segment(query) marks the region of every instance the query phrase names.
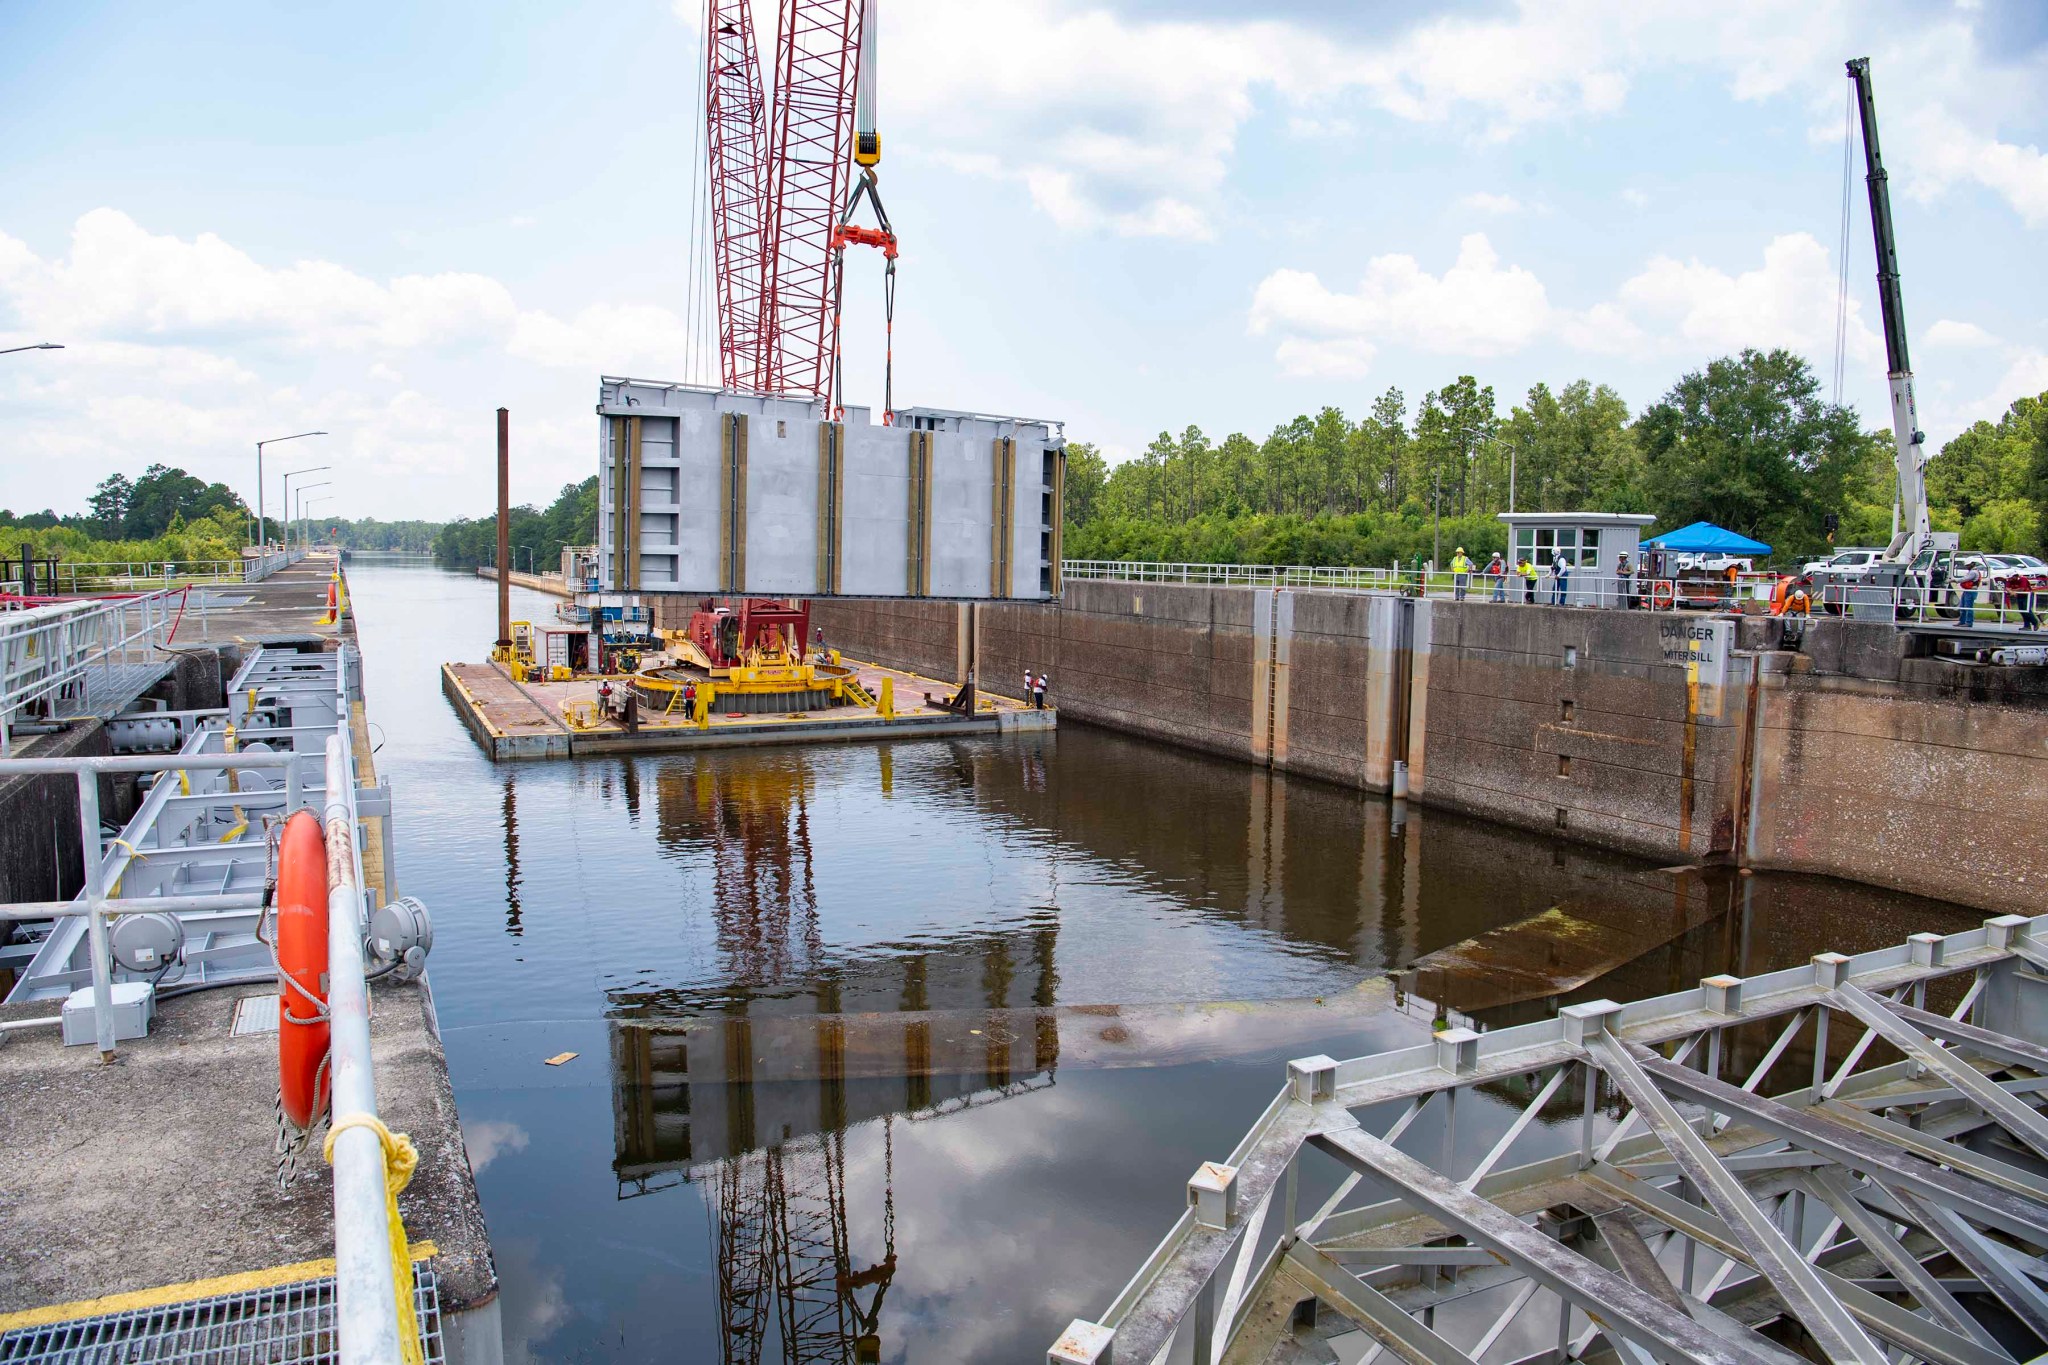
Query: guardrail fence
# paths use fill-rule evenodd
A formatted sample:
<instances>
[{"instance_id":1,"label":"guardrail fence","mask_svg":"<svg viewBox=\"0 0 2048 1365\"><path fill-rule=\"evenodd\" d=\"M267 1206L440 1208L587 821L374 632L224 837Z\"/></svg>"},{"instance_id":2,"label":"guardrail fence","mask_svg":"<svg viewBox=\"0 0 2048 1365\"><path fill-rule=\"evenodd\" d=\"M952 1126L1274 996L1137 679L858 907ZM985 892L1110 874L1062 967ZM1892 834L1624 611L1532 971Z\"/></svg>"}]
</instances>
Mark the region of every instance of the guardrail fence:
<instances>
[{"instance_id":1,"label":"guardrail fence","mask_svg":"<svg viewBox=\"0 0 2048 1365\"><path fill-rule=\"evenodd\" d=\"M173 660L163 652L186 604L189 588L174 588L122 597L53 602L0 614L0 758L11 752L13 734L20 725L90 714L112 715L167 672Z\"/></svg>"}]
</instances>

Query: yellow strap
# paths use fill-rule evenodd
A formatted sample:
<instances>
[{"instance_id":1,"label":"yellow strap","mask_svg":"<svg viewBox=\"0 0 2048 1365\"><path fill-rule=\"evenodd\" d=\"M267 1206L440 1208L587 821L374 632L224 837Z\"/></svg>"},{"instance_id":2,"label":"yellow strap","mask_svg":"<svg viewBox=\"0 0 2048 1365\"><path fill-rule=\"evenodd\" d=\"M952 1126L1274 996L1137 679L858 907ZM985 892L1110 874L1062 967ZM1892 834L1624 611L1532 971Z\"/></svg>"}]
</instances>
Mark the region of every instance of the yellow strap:
<instances>
[{"instance_id":1,"label":"yellow strap","mask_svg":"<svg viewBox=\"0 0 2048 1365\"><path fill-rule=\"evenodd\" d=\"M323 1149L324 1158L332 1165L335 1140L340 1133L351 1128L366 1128L376 1133L384 1150L387 1197L387 1213L400 1343L406 1365L424 1365L414 1301L413 1283L407 1240L396 1196L408 1185L418 1163L418 1152L408 1135L392 1133L377 1116L359 1112L332 1117Z\"/></svg>"}]
</instances>

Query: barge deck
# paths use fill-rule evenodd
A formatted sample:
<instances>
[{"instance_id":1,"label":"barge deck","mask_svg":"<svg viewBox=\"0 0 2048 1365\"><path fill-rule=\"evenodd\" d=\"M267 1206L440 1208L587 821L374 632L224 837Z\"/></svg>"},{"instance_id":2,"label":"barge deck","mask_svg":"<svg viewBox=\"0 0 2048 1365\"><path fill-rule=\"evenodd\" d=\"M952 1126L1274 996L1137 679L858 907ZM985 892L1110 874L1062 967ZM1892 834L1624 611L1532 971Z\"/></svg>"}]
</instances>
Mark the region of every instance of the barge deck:
<instances>
[{"instance_id":1,"label":"barge deck","mask_svg":"<svg viewBox=\"0 0 2048 1365\"><path fill-rule=\"evenodd\" d=\"M703 727L677 716L644 715L633 733L614 721L579 726L568 719L570 710L583 715L596 700L599 679L589 677L567 682L515 681L501 664L444 664L442 690L479 744L494 760L542 759L611 754L671 752L768 744L812 743L972 734L1020 733L1055 729L1057 712L983 692L976 712L970 717L926 701L952 694L958 686L899 669L853 662L859 681L870 695L878 695L886 678L897 701L893 718L859 706L771 715L714 712Z\"/></svg>"}]
</instances>

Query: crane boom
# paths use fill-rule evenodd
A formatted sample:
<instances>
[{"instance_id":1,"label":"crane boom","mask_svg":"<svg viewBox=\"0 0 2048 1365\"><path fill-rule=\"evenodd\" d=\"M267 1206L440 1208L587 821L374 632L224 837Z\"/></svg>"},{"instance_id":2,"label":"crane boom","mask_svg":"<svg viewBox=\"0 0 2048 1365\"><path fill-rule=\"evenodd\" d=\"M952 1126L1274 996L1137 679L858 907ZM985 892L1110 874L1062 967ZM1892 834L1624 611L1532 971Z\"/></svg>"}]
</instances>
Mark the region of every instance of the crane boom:
<instances>
[{"instance_id":1,"label":"crane boom","mask_svg":"<svg viewBox=\"0 0 2048 1365\"><path fill-rule=\"evenodd\" d=\"M1932 540L1925 482L1924 436L1918 425L1886 171L1882 162L1868 57L1848 61L1847 74L1855 86L1866 164L1866 179L1877 257L1879 294L1885 340L1901 518L1884 558L1886 564L1909 565Z\"/></svg>"},{"instance_id":2,"label":"crane boom","mask_svg":"<svg viewBox=\"0 0 2048 1365\"><path fill-rule=\"evenodd\" d=\"M767 208L768 113L748 0L706 0L706 113L711 225L717 289L718 334L723 388L754 392L768 388L768 338L763 327L764 299L770 286Z\"/></svg>"}]
</instances>

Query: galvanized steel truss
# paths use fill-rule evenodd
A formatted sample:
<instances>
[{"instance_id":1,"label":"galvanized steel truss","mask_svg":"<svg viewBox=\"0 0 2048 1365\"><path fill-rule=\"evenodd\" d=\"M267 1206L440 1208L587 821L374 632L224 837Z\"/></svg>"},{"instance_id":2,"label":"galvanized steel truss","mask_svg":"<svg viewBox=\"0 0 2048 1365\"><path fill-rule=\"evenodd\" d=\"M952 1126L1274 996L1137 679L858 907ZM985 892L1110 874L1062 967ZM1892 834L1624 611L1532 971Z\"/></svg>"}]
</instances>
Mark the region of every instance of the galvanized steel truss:
<instances>
[{"instance_id":1,"label":"galvanized steel truss","mask_svg":"<svg viewBox=\"0 0 2048 1365\"><path fill-rule=\"evenodd\" d=\"M52 921L45 937L10 949L21 972L9 1000L60 999L102 975L93 958L106 921L121 913L161 910L179 915L188 934L181 966L158 984L165 990L274 977L275 965L256 932L268 867L265 821L306 806L319 809L326 794L326 738L347 731L353 651L307 653L260 648L251 654L229 685L226 708L194 712L139 712L110 720L107 732L118 759L155 751L164 770L115 839L98 839L97 885L107 888L108 913L94 916L84 891L70 902L0 905L0 919ZM389 810L383 790L358 793L358 806L373 815ZM217 765L230 753L243 762L271 762L271 767L225 770ZM96 809L89 819L98 835Z\"/></svg>"},{"instance_id":2,"label":"galvanized steel truss","mask_svg":"<svg viewBox=\"0 0 2048 1365\"><path fill-rule=\"evenodd\" d=\"M1621 1006L1605 1000L1566 1008L1558 1019L1492 1032L1445 1028L1427 1044L1339 1062L1318 1056L1289 1063L1287 1084L1232 1153L1196 1172L1182 1218L1097 1321L1076 1321L1048 1353L1051 1363L1292 1360L1314 1311L1331 1309L1372 1339L1366 1362L1388 1354L1416 1365L1604 1359L1785 1365L1803 1359L1993 1365L2048 1352L2048 1126L2037 1104L2048 1082L2047 920L2005 916L1955 936L1922 934L1897 947L1750 978L1712 977L1695 989ZM1343 1173L1332 1194L1304 1218L1297 1202L1302 1180L1327 1157ZM1486 1154L1461 1171L1460 1121ZM1431 1153L1401 1141L1426 1113ZM1955 999L1946 1013L1927 1008L1929 985Z\"/></svg>"}]
</instances>

